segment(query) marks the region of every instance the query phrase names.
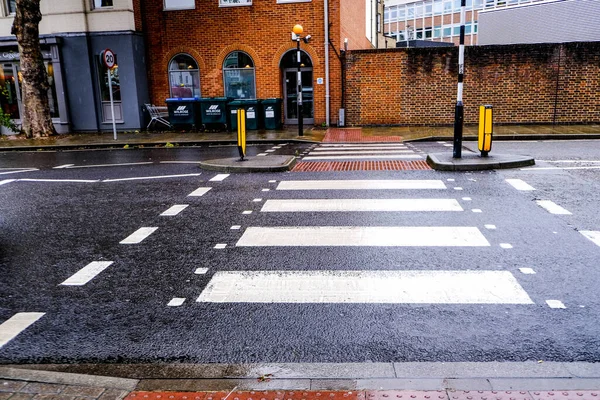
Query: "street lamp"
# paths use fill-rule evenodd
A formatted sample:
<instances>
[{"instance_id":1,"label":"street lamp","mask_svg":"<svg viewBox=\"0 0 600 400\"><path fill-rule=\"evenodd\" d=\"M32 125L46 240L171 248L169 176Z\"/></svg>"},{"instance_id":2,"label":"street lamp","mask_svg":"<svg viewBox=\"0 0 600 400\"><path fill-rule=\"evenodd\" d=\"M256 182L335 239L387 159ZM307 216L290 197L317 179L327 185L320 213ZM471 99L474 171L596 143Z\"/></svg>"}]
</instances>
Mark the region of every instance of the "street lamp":
<instances>
[{"instance_id":1,"label":"street lamp","mask_svg":"<svg viewBox=\"0 0 600 400\"><path fill-rule=\"evenodd\" d=\"M301 62L300 41L303 40L306 44L310 39L312 35L307 35L304 37L301 36L303 32L303 27L297 23L292 30L292 41L296 41L297 45L297 103L298 125L298 135L303 137L303 109L302 90L301 67Z\"/></svg>"}]
</instances>

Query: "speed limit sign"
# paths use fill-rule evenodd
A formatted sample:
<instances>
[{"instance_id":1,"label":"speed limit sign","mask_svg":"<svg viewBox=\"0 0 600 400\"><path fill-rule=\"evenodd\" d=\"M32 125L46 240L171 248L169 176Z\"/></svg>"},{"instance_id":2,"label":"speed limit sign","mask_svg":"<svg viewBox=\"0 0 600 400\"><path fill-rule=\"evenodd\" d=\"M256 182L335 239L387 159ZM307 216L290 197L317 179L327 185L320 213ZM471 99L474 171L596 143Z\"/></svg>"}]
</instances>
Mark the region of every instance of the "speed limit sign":
<instances>
[{"instance_id":1,"label":"speed limit sign","mask_svg":"<svg viewBox=\"0 0 600 400\"><path fill-rule=\"evenodd\" d=\"M105 66L109 69L110 69L114 68L115 64L115 56L111 49L105 49L102 53L102 60Z\"/></svg>"}]
</instances>

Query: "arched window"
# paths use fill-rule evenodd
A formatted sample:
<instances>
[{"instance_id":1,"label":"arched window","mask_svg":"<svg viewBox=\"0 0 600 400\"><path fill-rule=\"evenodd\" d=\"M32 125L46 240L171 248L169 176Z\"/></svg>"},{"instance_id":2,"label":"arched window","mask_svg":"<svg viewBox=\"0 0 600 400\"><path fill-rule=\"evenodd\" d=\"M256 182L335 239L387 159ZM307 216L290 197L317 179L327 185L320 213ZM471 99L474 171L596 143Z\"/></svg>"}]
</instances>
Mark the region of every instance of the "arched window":
<instances>
[{"instance_id":1,"label":"arched window","mask_svg":"<svg viewBox=\"0 0 600 400\"><path fill-rule=\"evenodd\" d=\"M189 98L194 97L200 97L200 79L198 65L194 59L189 54L178 54L169 62L169 77L171 97Z\"/></svg>"},{"instance_id":2,"label":"arched window","mask_svg":"<svg viewBox=\"0 0 600 400\"><path fill-rule=\"evenodd\" d=\"M237 99L256 99L255 70L252 58L244 52L236 51L229 54L225 59L223 65L223 75L225 92L225 96Z\"/></svg>"}]
</instances>

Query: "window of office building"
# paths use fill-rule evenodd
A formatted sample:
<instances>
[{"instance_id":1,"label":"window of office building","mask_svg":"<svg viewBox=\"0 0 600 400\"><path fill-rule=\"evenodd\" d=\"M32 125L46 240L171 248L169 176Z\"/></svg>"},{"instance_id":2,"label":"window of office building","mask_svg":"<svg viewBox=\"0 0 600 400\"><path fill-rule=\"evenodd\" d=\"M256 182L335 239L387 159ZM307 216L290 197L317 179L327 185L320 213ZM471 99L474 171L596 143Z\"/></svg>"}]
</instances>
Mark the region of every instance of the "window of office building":
<instances>
[{"instance_id":1,"label":"window of office building","mask_svg":"<svg viewBox=\"0 0 600 400\"><path fill-rule=\"evenodd\" d=\"M189 98L194 97L200 97L200 78L198 65L194 59L188 54L178 54L173 58L169 64L169 77L171 97Z\"/></svg>"},{"instance_id":2,"label":"window of office building","mask_svg":"<svg viewBox=\"0 0 600 400\"><path fill-rule=\"evenodd\" d=\"M16 12L16 0L7 0L5 1L7 14L15 14Z\"/></svg>"},{"instance_id":3,"label":"window of office building","mask_svg":"<svg viewBox=\"0 0 600 400\"><path fill-rule=\"evenodd\" d=\"M113 0L93 0L93 8L95 9L107 7L113 7Z\"/></svg>"},{"instance_id":4,"label":"window of office building","mask_svg":"<svg viewBox=\"0 0 600 400\"><path fill-rule=\"evenodd\" d=\"M255 70L252 58L244 52L236 51L229 54L225 59L223 65L223 73L225 96L240 99L256 99Z\"/></svg>"},{"instance_id":5,"label":"window of office building","mask_svg":"<svg viewBox=\"0 0 600 400\"><path fill-rule=\"evenodd\" d=\"M175 10L194 9L195 7L195 0L164 0L164 10Z\"/></svg>"},{"instance_id":6,"label":"window of office building","mask_svg":"<svg viewBox=\"0 0 600 400\"><path fill-rule=\"evenodd\" d=\"M219 5L222 6L237 6L252 5L252 0L219 0Z\"/></svg>"}]
</instances>

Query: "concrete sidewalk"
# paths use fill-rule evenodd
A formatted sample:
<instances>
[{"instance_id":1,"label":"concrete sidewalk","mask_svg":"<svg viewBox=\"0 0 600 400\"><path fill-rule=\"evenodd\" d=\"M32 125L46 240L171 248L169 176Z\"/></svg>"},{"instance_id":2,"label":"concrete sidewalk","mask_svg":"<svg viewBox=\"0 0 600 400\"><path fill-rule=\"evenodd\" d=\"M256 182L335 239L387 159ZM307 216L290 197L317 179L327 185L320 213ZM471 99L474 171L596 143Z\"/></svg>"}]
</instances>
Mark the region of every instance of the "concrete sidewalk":
<instances>
[{"instance_id":1,"label":"concrete sidewalk","mask_svg":"<svg viewBox=\"0 0 600 400\"><path fill-rule=\"evenodd\" d=\"M94 133L67 134L45 139L28 140L20 136L0 136L0 151L13 150L44 150L110 147L163 147L168 144L187 146L206 144L231 143L236 142L236 133L228 132L177 132L173 131L157 132L118 132L118 139L114 141L112 132ZM494 140L522 139L527 140L564 139L600 139L600 125L511 125L509 126L494 126ZM398 137L404 141L427 140L447 140L453 136L453 127L373 127L351 128L331 128L346 131L359 130L362 140L372 142L386 142L391 137ZM297 127L291 126L281 130L265 131L247 131L247 143L264 142L299 141L320 142L326 140L327 128L307 127L302 137L298 135ZM464 140L475 140L477 135L477 126L464 126Z\"/></svg>"},{"instance_id":2,"label":"concrete sidewalk","mask_svg":"<svg viewBox=\"0 0 600 400\"><path fill-rule=\"evenodd\" d=\"M563 399L596 400L600 397L600 363L529 361L531 362L450 362L362 363L232 364L147 364L29 365L0 367L0 399L60 399L64 400L87 399L134 399L269 400L325 400L388 400L392 398L431 400Z\"/></svg>"}]
</instances>

